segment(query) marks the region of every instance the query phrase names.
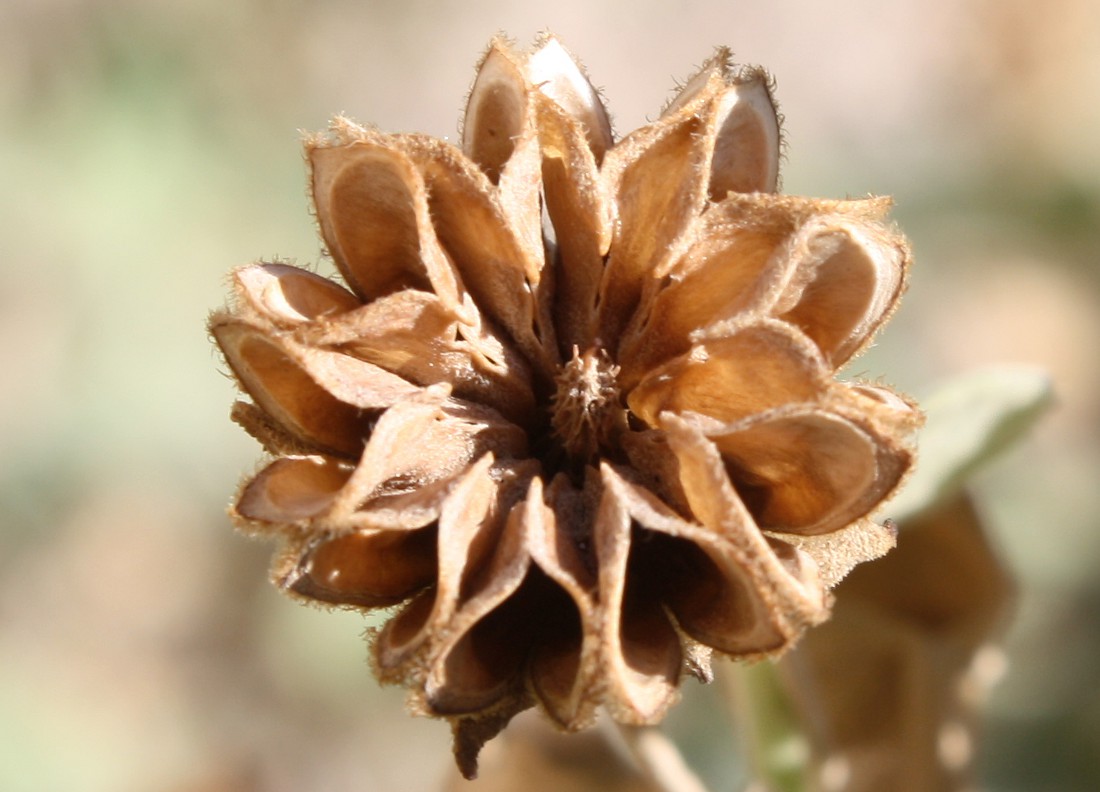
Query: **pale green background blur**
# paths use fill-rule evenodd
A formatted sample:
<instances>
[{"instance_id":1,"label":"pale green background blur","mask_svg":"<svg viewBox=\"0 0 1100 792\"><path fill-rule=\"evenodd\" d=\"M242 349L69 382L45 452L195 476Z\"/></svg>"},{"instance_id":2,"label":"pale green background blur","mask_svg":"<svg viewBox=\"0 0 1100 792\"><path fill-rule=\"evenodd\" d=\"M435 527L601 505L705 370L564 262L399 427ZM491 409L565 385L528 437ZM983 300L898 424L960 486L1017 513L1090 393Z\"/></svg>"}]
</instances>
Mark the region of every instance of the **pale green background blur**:
<instances>
[{"instance_id":1,"label":"pale green background blur","mask_svg":"<svg viewBox=\"0 0 1100 792\"><path fill-rule=\"evenodd\" d=\"M269 548L234 535L222 511L240 475L253 468L259 449L227 419L233 390L204 334L205 315L222 303L227 271L262 256L315 262L320 254L307 205L298 129L320 129L335 111L390 129L454 137L475 62L497 29L527 43L543 27L558 31L605 92L620 134L655 116L673 86L722 43L776 75L786 134L785 191L835 197L890 193L918 254L910 294L879 346L856 366L919 395L949 375L991 362L1040 363L1055 377L1059 403L1035 435L978 482L995 540L1021 586L1008 675L994 697L983 764L986 787L996 790L1093 790L1100 786L1100 46L1100 6L1092 0L977 0L662 2L649 0L522 2L336 1L0 0L0 791L185 792L436 789L450 762L446 725L404 715L399 690L379 690L367 670L360 617L309 610L283 599L265 583ZM703 771L732 789L714 735L693 692L671 724Z\"/></svg>"}]
</instances>

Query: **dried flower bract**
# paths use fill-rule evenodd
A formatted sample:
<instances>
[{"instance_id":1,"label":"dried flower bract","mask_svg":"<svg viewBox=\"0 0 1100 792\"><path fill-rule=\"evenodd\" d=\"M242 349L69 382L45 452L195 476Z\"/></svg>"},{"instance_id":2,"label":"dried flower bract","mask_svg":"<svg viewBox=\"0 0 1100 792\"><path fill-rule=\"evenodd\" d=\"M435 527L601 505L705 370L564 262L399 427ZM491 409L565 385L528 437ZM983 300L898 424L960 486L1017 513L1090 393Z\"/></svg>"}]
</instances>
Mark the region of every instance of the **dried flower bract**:
<instances>
[{"instance_id":1,"label":"dried flower bract","mask_svg":"<svg viewBox=\"0 0 1100 792\"><path fill-rule=\"evenodd\" d=\"M781 652L829 612L828 588L855 564L887 551L894 536L867 518L895 489L912 462L909 438L920 417L910 402L883 387L837 381L834 373L868 343L902 293L910 260L905 242L885 220L889 200L820 200L776 194L780 138L769 78L759 69L734 69L723 49L686 83L657 120L615 142L604 105L579 66L554 37L546 37L528 54L495 40L480 65L466 111L461 149L428 136L387 134L340 119L305 143L320 234L346 285L279 263L257 263L234 273L234 307L211 317L211 331L248 400L237 403L233 417L275 457L242 487L231 512L242 529L281 539L273 579L287 592L309 600L362 609L398 607L373 640L373 664L380 679L409 687L414 709L452 721L459 768L472 776L478 750L520 710L536 705L567 731L585 727L601 705L624 724L654 724L674 702L684 673L708 679L711 652L747 659Z\"/></svg>"}]
</instances>

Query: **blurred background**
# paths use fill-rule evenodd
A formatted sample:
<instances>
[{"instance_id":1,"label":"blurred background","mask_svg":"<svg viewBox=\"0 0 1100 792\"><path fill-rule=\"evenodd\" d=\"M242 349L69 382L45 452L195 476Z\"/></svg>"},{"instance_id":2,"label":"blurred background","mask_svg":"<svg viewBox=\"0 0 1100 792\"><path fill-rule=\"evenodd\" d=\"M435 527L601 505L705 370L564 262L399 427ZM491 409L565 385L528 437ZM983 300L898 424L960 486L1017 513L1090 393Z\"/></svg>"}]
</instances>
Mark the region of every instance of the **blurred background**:
<instances>
[{"instance_id":1,"label":"blurred background","mask_svg":"<svg viewBox=\"0 0 1100 792\"><path fill-rule=\"evenodd\" d=\"M1055 382L1058 403L1033 435L976 482L993 541L1019 584L1016 618L1007 637L1009 672L993 696L982 760L983 787L993 790L1094 790L1100 783L1100 48L1100 6L1091 0L1048 0L1040 14L1025 0L603 2L268 0L0 0L0 263L0 790L56 791L436 790L450 762L447 726L403 714L401 691L378 688L368 672L361 616L304 609L283 598L265 582L269 547L233 534L223 510L239 476L254 467L260 449L227 419L233 390L204 332L206 313L223 303L228 270L262 257L317 262L320 252L306 197L298 130L320 129L336 111L392 131L421 131L454 138L475 62L496 30L527 43L543 28L557 31L603 89L620 134L656 116L672 88L721 43L775 75L786 134L785 192L834 197L891 194L918 256L910 291L894 323L857 367L919 396L952 375L989 363L1024 362L1044 366ZM691 691L672 724L690 758L722 750L690 714L699 697Z\"/></svg>"}]
</instances>

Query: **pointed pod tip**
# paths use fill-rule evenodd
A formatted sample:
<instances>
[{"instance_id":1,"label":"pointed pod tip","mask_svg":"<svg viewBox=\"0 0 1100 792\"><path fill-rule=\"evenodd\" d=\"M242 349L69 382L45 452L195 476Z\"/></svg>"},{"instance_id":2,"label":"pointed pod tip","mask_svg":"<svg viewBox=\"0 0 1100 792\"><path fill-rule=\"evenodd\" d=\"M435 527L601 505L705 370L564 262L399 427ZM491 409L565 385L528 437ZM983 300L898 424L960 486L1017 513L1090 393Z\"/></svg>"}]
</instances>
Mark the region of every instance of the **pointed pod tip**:
<instances>
[{"instance_id":1,"label":"pointed pod tip","mask_svg":"<svg viewBox=\"0 0 1100 792\"><path fill-rule=\"evenodd\" d=\"M457 768L462 776L467 780L475 780L478 775L478 761L481 750L486 743L500 733L516 713L526 707L518 704L498 711L479 715L455 718L451 721L453 740L453 752Z\"/></svg>"}]
</instances>

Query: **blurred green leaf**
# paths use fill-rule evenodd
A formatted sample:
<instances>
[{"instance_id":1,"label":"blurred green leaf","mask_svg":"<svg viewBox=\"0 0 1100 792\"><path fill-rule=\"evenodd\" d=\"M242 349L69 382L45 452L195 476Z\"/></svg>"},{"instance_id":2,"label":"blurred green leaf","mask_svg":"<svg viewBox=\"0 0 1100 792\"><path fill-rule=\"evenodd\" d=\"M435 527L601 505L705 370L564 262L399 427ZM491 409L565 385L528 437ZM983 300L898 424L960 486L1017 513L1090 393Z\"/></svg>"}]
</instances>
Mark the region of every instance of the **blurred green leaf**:
<instances>
[{"instance_id":1,"label":"blurred green leaf","mask_svg":"<svg viewBox=\"0 0 1100 792\"><path fill-rule=\"evenodd\" d=\"M1026 366L999 366L967 373L943 385L922 403L927 419L919 439L918 467L897 498L887 504L888 516L900 522L943 501L961 488L969 477L991 459L1024 437L1054 398L1049 376L1042 369Z\"/></svg>"}]
</instances>

